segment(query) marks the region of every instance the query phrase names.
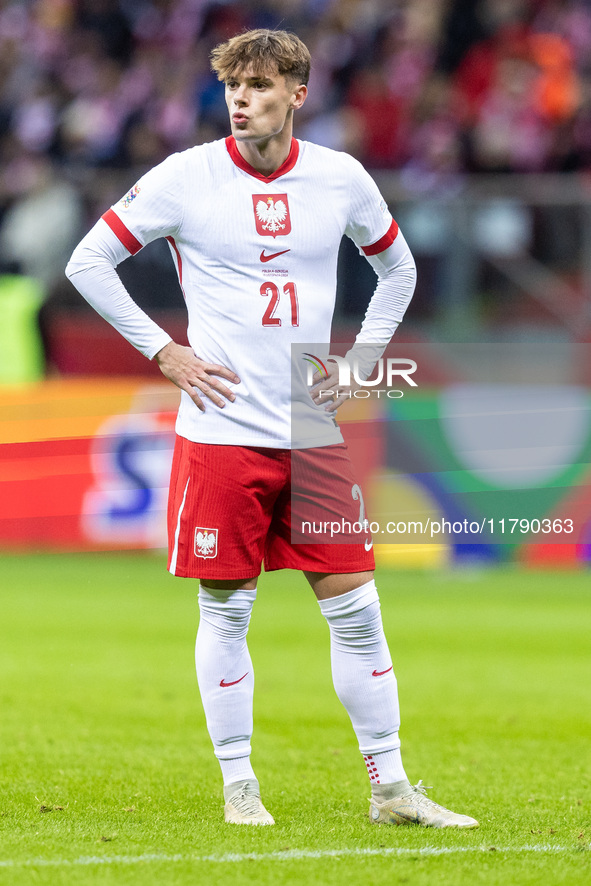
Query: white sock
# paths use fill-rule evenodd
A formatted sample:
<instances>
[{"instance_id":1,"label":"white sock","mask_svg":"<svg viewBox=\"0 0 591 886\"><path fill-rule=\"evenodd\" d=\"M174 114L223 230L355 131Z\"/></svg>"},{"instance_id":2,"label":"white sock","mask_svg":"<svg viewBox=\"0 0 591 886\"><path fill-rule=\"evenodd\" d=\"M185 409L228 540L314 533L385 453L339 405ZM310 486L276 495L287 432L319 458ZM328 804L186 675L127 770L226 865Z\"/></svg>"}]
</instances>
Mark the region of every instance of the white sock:
<instances>
[{"instance_id":1,"label":"white sock","mask_svg":"<svg viewBox=\"0 0 591 886\"><path fill-rule=\"evenodd\" d=\"M331 661L334 686L339 698L348 712L372 781L376 783L390 783L406 778L400 755L400 740L398 735L400 720L397 686L389 651L382 624L380 605L375 582L371 580L360 587L338 597L319 601L320 608L329 625L331 641Z\"/></svg>"},{"instance_id":2,"label":"white sock","mask_svg":"<svg viewBox=\"0 0 591 886\"><path fill-rule=\"evenodd\" d=\"M363 755L371 785L384 784L390 784L404 780L408 780L402 763L400 747L392 750Z\"/></svg>"},{"instance_id":3,"label":"white sock","mask_svg":"<svg viewBox=\"0 0 591 886\"><path fill-rule=\"evenodd\" d=\"M251 764L250 755L242 757L230 759L219 758L219 761L222 773L224 787L226 786L249 779L255 779L256 777Z\"/></svg>"},{"instance_id":4,"label":"white sock","mask_svg":"<svg viewBox=\"0 0 591 886\"><path fill-rule=\"evenodd\" d=\"M199 586L200 618L195 651L197 677L208 730L214 746L214 752L220 763L225 784L254 776L249 759L251 751L250 743L253 727L253 703L254 675L246 638L252 609L256 596L256 589L248 590L225 591Z\"/></svg>"}]
</instances>

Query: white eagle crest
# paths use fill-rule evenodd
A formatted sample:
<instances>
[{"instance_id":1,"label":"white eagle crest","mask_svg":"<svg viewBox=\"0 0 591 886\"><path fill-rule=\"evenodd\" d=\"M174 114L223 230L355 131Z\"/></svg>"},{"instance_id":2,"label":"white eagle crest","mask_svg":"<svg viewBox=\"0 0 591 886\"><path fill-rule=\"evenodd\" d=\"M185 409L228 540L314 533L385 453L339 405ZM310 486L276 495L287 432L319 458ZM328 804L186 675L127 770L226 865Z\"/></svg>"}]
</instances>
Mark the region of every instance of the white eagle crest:
<instances>
[{"instance_id":1,"label":"white eagle crest","mask_svg":"<svg viewBox=\"0 0 591 886\"><path fill-rule=\"evenodd\" d=\"M287 216L287 208L285 202L281 200L274 201L272 197L268 197L267 201L259 200L256 205L256 214L261 223L262 228L273 233L286 227L283 223Z\"/></svg>"},{"instance_id":2,"label":"white eagle crest","mask_svg":"<svg viewBox=\"0 0 591 886\"><path fill-rule=\"evenodd\" d=\"M195 540L196 548L200 555L206 557L212 555L215 550L217 542L217 538L216 533L204 531L206 532L197 531Z\"/></svg>"}]
</instances>

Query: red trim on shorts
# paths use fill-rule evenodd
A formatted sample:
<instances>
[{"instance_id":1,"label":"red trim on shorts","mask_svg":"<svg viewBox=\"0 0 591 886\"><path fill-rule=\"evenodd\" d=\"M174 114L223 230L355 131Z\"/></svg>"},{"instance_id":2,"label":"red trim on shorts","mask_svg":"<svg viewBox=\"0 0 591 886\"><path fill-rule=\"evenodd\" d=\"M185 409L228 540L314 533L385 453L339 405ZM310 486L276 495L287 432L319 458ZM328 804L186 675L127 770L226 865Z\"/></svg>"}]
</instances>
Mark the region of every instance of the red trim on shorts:
<instances>
[{"instance_id":1,"label":"red trim on shorts","mask_svg":"<svg viewBox=\"0 0 591 886\"><path fill-rule=\"evenodd\" d=\"M102 215L102 219L104 220L127 250L133 255L140 251L143 247L139 240L130 232L115 212L111 208Z\"/></svg>"},{"instance_id":2,"label":"red trim on shorts","mask_svg":"<svg viewBox=\"0 0 591 886\"><path fill-rule=\"evenodd\" d=\"M186 295L183 286L183 276L182 257L175 241L172 236L168 236L164 239L166 239L172 247L176 256L177 260L177 268L180 286L186 301Z\"/></svg>"},{"instance_id":3,"label":"red trim on shorts","mask_svg":"<svg viewBox=\"0 0 591 886\"><path fill-rule=\"evenodd\" d=\"M386 234L375 243L365 247L361 247L363 252L367 256L372 256L380 253L392 245L398 234L399 228L397 222L393 219L391 224Z\"/></svg>"},{"instance_id":4,"label":"red trim on shorts","mask_svg":"<svg viewBox=\"0 0 591 886\"><path fill-rule=\"evenodd\" d=\"M269 176L266 176L259 172L246 161L240 153L235 140L234 136L228 136L225 141L226 147L231 158L235 165L252 176L264 182L269 183L292 170L296 163L299 155L299 143L293 136L292 139L289 153L286 159L278 169Z\"/></svg>"}]
</instances>

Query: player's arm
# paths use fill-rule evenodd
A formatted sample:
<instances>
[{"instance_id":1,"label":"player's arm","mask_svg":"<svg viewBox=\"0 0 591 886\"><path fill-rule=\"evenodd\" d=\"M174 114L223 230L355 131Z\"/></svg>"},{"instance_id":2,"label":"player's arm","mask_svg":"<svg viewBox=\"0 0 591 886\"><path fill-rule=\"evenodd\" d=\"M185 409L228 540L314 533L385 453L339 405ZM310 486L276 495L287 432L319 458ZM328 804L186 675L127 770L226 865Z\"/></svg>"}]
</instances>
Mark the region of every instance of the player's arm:
<instances>
[{"instance_id":1,"label":"player's arm","mask_svg":"<svg viewBox=\"0 0 591 886\"><path fill-rule=\"evenodd\" d=\"M384 250L366 252L366 258L375 270L378 277L378 281L367 309L361 329L357 336L353 347L346 357L351 361L355 361L359 368L359 377L365 379L369 377L402 320L413 295L416 284L416 266L407 242L395 222L393 222L394 240Z\"/></svg>"},{"instance_id":2,"label":"player's arm","mask_svg":"<svg viewBox=\"0 0 591 886\"><path fill-rule=\"evenodd\" d=\"M355 365L359 378L365 379L369 377L402 320L413 295L416 283L416 266L408 245L398 226L388 213L390 223L386 233L368 246L361 246L360 250L373 267L378 277L378 281L370 302L360 331L346 357L351 367ZM326 403L321 390L334 390L338 393L326 406L327 412L335 411L347 398L337 395L344 392L338 386L338 371L334 364L328 364L334 368L329 377L314 386L312 396L316 403ZM371 182L380 201L379 193Z\"/></svg>"},{"instance_id":3,"label":"player's arm","mask_svg":"<svg viewBox=\"0 0 591 886\"><path fill-rule=\"evenodd\" d=\"M66 275L91 306L148 359L155 359L164 375L189 395L200 410L204 412L204 397L219 407L236 398L222 380L238 383L239 377L227 367L202 361L191 349L177 344L133 300L123 285L115 269L120 262L139 251L146 244L159 237L175 234L182 214L184 191L182 184L184 178L179 155L173 155L145 175L135 187L117 204L107 211L76 248L66 269Z\"/></svg>"},{"instance_id":4,"label":"player's arm","mask_svg":"<svg viewBox=\"0 0 591 886\"><path fill-rule=\"evenodd\" d=\"M95 310L148 359L155 358L163 374L181 389L186 392L201 411L205 410L203 397L222 408L227 400L233 401L236 395L222 382L222 378L237 384L240 380L233 371L221 365L208 363L196 356L191 348L179 345L135 303L123 285L115 269L130 253L102 218L76 248L66 269L66 274L76 288Z\"/></svg>"}]
</instances>

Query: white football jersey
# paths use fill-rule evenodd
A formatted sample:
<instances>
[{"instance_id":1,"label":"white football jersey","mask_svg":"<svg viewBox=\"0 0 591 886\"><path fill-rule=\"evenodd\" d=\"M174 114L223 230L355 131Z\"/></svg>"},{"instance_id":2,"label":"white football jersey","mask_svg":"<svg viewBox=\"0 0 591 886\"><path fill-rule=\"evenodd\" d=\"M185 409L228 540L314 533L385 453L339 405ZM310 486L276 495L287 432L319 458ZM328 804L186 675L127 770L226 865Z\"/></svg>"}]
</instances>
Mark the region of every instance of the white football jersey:
<instances>
[{"instance_id":1,"label":"white football jersey","mask_svg":"<svg viewBox=\"0 0 591 886\"><path fill-rule=\"evenodd\" d=\"M153 240L165 236L170 246L189 314L188 339L197 357L232 368L242 380L237 384L226 383L237 396L222 409L206 400L203 414L183 391L177 424L177 434L197 442L278 447L327 445L342 439L333 419L306 394L294 394L299 406L309 412L306 441L292 440L292 344L329 341L335 301L337 260L341 236L348 235L366 256L378 255L395 241L399 230L371 177L354 157L293 138L289 157L274 174L264 177L242 159L233 136L172 155L141 178L128 194L103 215L101 224L106 224L131 255ZM304 380L308 363L301 362L301 376Z\"/></svg>"}]
</instances>

